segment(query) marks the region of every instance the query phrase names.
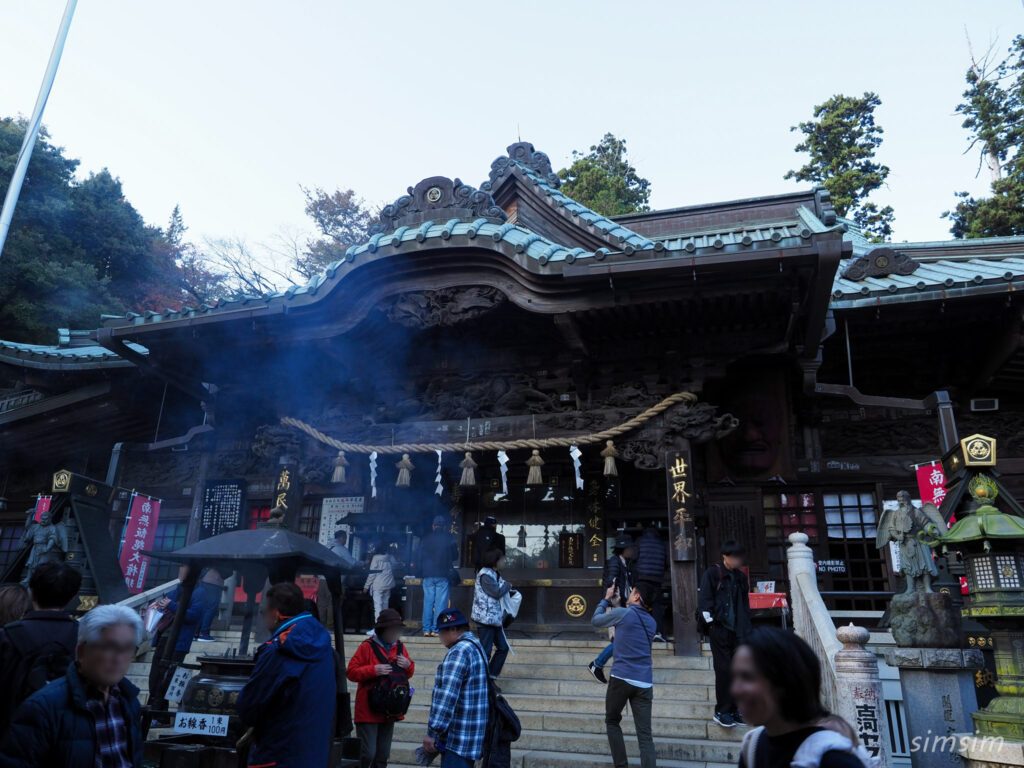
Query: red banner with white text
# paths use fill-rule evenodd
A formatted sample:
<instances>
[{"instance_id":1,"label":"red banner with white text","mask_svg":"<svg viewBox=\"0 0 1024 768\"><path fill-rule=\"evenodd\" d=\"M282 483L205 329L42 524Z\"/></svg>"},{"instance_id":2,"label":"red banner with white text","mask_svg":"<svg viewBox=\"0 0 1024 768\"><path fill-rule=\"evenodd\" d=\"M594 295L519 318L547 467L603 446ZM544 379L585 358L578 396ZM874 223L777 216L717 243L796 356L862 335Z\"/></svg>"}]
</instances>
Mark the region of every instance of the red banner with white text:
<instances>
[{"instance_id":1,"label":"red banner with white text","mask_svg":"<svg viewBox=\"0 0 1024 768\"><path fill-rule=\"evenodd\" d=\"M941 507L942 502L946 495L944 470L940 462L935 462L931 464L925 464L917 467L916 474L920 497L922 503L932 502L936 507Z\"/></svg>"},{"instance_id":2,"label":"red banner with white text","mask_svg":"<svg viewBox=\"0 0 1024 768\"><path fill-rule=\"evenodd\" d=\"M160 500L135 493L132 498L119 558L127 587L132 594L137 594L143 591L150 558L143 554L142 550L152 550L160 511Z\"/></svg>"},{"instance_id":3,"label":"red banner with white text","mask_svg":"<svg viewBox=\"0 0 1024 768\"><path fill-rule=\"evenodd\" d=\"M946 495L944 470L940 462L934 462L930 464L921 465L916 468L916 478L922 503L932 502L936 507L940 507ZM960 577L961 591L964 595L968 593L966 578ZM951 515L949 523L950 527L956 521L955 515Z\"/></svg>"},{"instance_id":4,"label":"red banner with white text","mask_svg":"<svg viewBox=\"0 0 1024 768\"><path fill-rule=\"evenodd\" d=\"M52 500L52 496L38 496L37 501L33 515L33 522L39 522L43 513L49 512Z\"/></svg>"}]
</instances>

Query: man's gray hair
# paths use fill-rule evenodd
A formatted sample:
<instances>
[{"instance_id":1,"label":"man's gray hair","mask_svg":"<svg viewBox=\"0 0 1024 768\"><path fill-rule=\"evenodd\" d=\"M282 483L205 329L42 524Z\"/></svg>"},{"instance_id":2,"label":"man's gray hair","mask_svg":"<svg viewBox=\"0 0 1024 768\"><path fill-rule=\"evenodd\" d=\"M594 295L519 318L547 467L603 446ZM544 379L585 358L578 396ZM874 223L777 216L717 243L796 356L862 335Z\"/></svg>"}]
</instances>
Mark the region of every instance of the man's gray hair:
<instances>
[{"instance_id":1,"label":"man's gray hair","mask_svg":"<svg viewBox=\"0 0 1024 768\"><path fill-rule=\"evenodd\" d=\"M135 631L137 645L142 643L144 630L141 618L136 611L122 605L100 605L88 612L79 619L78 638L79 644L92 644L98 642L103 631L108 628L118 625L128 625Z\"/></svg>"}]
</instances>

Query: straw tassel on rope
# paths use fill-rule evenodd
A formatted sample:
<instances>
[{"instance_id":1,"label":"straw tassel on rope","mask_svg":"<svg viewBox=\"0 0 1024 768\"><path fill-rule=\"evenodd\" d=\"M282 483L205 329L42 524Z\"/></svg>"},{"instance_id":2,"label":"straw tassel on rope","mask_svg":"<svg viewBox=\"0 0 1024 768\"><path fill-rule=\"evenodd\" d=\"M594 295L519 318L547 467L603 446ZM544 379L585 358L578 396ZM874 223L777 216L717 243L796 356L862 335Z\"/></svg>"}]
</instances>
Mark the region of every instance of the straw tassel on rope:
<instances>
[{"instance_id":1,"label":"straw tassel on rope","mask_svg":"<svg viewBox=\"0 0 1024 768\"><path fill-rule=\"evenodd\" d=\"M344 451L339 451L337 457L334 461L334 467L331 482L337 484L345 483L347 479L346 476L346 469L349 465Z\"/></svg>"},{"instance_id":2,"label":"straw tassel on rope","mask_svg":"<svg viewBox=\"0 0 1024 768\"><path fill-rule=\"evenodd\" d=\"M411 482L411 471L415 468L408 453L404 453L400 461L394 464L399 471L396 481L396 487L409 487Z\"/></svg>"},{"instance_id":3,"label":"straw tassel on rope","mask_svg":"<svg viewBox=\"0 0 1024 768\"><path fill-rule=\"evenodd\" d=\"M471 452L466 452L464 460L459 464L462 469L462 473L460 481L460 485L466 487L476 486L475 469L478 465L473 459Z\"/></svg>"},{"instance_id":4,"label":"straw tassel on rope","mask_svg":"<svg viewBox=\"0 0 1024 768\"><path fill-rule=\"evenodd\" d=\"M616 460L619 454L612 440L607 440L605 449L601 451L601 456L604 457L604 468L603 473L606 477L618 475Z\"/></svg>"},{"instance_id":5,"label":"straw tassel on rope","mask_svg":"<svg viewBox=\"0 0 1024 768\"><path fill-rule=\"evenodd\" d=\"M526 462L529 469L526 485L542 485L543 481L541 468L545 462L541 457L538 449L533 449L531 457Z\"/></svg>"}]
</instances>

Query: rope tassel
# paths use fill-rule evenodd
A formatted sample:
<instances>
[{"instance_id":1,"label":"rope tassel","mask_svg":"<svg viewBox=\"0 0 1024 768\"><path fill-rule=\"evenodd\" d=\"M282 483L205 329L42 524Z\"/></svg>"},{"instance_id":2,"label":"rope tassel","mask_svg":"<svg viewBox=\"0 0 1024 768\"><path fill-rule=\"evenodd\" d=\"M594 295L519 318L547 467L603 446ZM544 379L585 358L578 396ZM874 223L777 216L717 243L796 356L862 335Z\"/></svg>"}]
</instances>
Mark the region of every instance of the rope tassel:
<instances>
[{"instance_id":1,"label":"rope tassel","mask_svg":"<svg viewBox=\"0 0 1024 768\"><path fill-rule=\"evenodd\" d=\"M337 484L345 483L347 479L346 474L346 469L349 465L344 451L339 451L337 457L334 461L334 467L331 482Z\"/></svg>"},{"instance_id":2,"label":"rope tassel","mask_svg":"<svg viewBox=\"0 0 1024 768\"><path fill-rule=\"evenodd\" d=\"M409 487L411 482L411 471L415 468L408 453L404 453L400 461L395 464L398 470L398 476L396 480L396 487Z\"/></svg>"},{"instance_id":3,"label":"rope tassel","mask_svg":"<svg viewBox=\"0 0 1024 768\"><path fill-rule=\"evenodd\" d=\"M604 467L603 474L607 477L618 475L616 460L619 454L612 440L607 440L605 449L601 451L601 455L604 459Z\"/></svg>"},{"instance_id":4,"label":"rope tassel","mask_svg":"<svg viewBox=\"0 0 1024 768\"><path fill-rule=\"evenodd\" d=\"M526 485L542 485L543 481L541 467L545 464L544 460L540 457L538 449L533 449L531 456L526 463L529 469Z\"/></svg>"},{"instance_id":5,"label":"rope tassel","mask_svg":"<svg viewBox=\"0 0 1024 768\"><path fill-rule=\"evenodd\" d=\"M466 452L464 460L459 464L462 469L462 473L460 481L460 485L466 487L476 486L475 469L478 465L473 459L471 452Z\"/></svg>"}]
</instances>

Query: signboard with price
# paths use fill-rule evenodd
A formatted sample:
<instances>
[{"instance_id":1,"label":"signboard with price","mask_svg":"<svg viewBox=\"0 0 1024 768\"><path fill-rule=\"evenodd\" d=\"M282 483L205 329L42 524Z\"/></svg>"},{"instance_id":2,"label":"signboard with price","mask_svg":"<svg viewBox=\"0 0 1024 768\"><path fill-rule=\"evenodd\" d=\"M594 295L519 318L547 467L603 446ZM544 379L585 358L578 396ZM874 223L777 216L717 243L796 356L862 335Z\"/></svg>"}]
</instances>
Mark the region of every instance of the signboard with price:
<instances>
[{"instance_id":1,"label":"signboard with price","mask_svg":"<svg viewBox=\"0 0 1024 768\"><path fill-rule=\"evenodd\" d=\"M202 713L188 713L179 711L175 716L174 733L187 733L214 736L226 736L228 732L229 715L214 715Z\"/></svg>"}]
</instances>

